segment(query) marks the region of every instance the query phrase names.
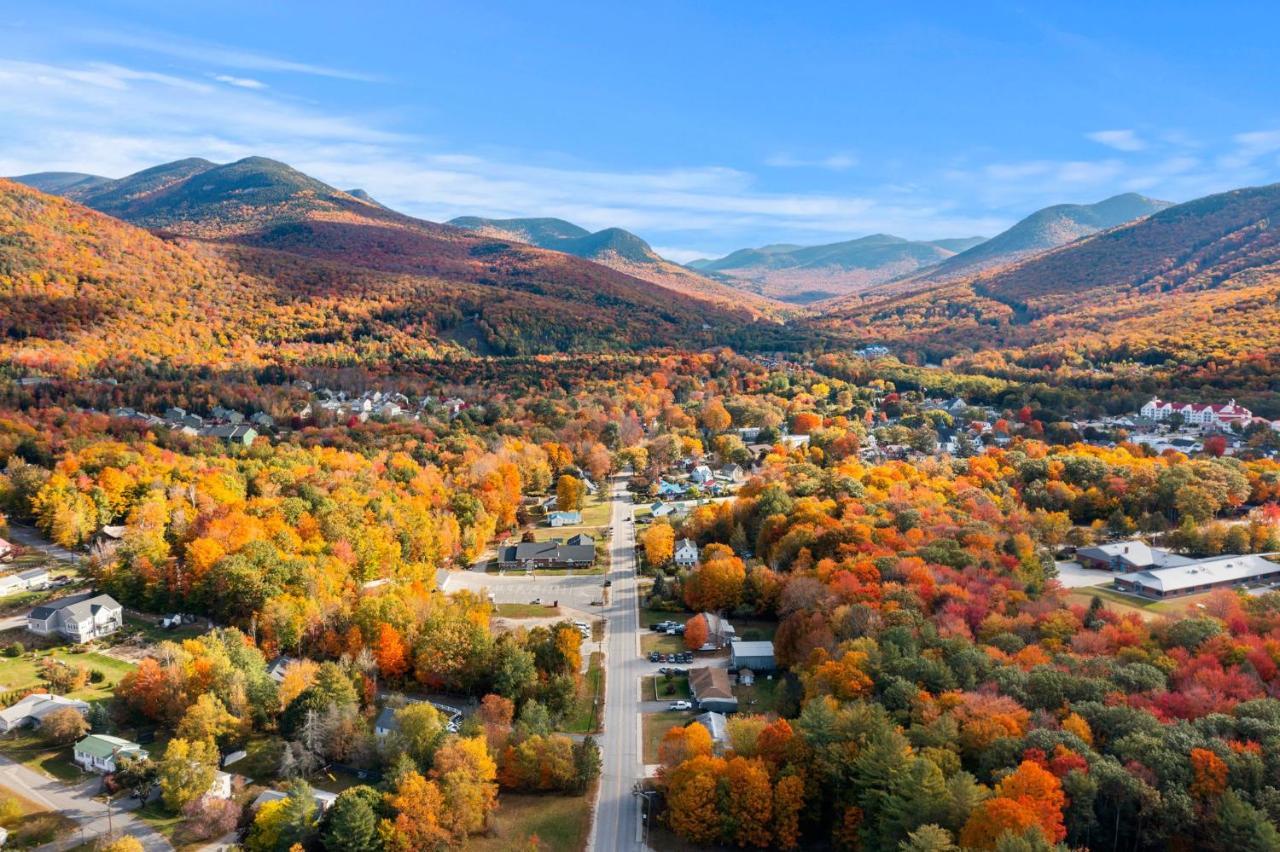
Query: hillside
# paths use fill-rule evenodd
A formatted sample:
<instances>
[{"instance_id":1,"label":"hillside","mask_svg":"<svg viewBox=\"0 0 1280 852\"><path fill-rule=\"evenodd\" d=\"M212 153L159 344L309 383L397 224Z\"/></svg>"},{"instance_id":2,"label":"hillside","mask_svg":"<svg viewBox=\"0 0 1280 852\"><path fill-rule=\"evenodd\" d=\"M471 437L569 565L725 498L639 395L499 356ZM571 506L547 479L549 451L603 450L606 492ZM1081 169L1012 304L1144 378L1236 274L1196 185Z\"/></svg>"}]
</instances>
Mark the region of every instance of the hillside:
<instances>
[{"instance_id":1,"label":"hillside","mask_svg":"<svg viewBox=\"0 0 1280 852\"><path fill-rule=\"evenodd\" d=\"M236 367L279 361L347 363L429 358L466 350L486 354L624 350L675 345L699 347L728 342L749 346L754 339L772 345L782 330L677 294L656 291L650 284L566 255L484 239L388 213L383 219L326 213L299 217L233 238L164 238L66 200L0 179L0 296L9 309L0 316L0 360L23 367L72 373L133 364ZM192 232L206 229L200 220L174 220L171 224ZM230 230L216 205L218 231ZM286 198L282 203L295 211L302 206Z\"/></svg>"},{"instance_id":2,"label":"hillside","mask_svg":"<svg viewBox=\"0 0 1280 852\"><path fill-rule=\"evenodd\" d=\"M968 248L943 262L936 272L946 275L960 271L981 269L1007 263L1152 214L1172 206L1170 202L1156 200L1132 193L1112 197L1094 204L1060 204L1038 210L989 240Z\"/></svg>"},{"instance_id":3,"label":"hillside","mask_svg":"<svg viewBox=\"0 0 1280 852\"><path fill-rule=\"evenodd\" d=\"M594 233L562 219L547 218L492 219L469 216L449 220L449 225L499 239L513 240L583 258L674 291L705 299L724 306L750 310L759 316L777 316L793 312L757 293L747 292L662 258L641 238L621 228L607 228Z\"/></svg>"},{"instance_id":4,"label":"hillside","mask_svg":"<svg viewBox=\"0 0 1280 852\"><path fill-rule=\"evenodd\" d=\"M912 241L886 234L877 234L852 240L818 246L774 245L738 250L722 258L695 262L697 270L728 276L740 282L741 286L783 301L804 304L851 294L937 264L965 249L983 242L981 238L947 239L929 242Z\"/></svg>"},{"instance_id":5,"label":"hillside","mask_svg":"<svg viewBox=\"0 0 1280 852\"><path fill-rule=\"evenodd\" d=\"M1106 361L1136 358L1150 362L1177 358L1192 364L1213 357L1232 357L1280 349L1280 230L1272 224L1280 215L1280 184L1234 191L1192 201L1036 256L1015 265L914 292L885 288L838 302L814 325L872 341L918 349L931 359L989 348L1019 349L1019 357L1049 361L1081 356Z\"/></svg>"}]
</instances>

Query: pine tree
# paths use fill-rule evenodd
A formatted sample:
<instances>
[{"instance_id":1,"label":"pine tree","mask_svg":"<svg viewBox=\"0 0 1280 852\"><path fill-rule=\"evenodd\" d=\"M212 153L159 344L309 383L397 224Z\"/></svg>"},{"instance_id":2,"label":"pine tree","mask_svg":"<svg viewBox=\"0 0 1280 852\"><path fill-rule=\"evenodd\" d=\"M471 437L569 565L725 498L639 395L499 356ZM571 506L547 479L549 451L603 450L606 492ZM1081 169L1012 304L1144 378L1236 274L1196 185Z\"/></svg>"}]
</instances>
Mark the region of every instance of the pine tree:
<instances>
[{"instance_id":1,"label":"pine tree","mask_svg":"<svg viewBox=\"0 0 1280 852\"><path fill-rule=\"evenodd\" d=\"M327 849L348 852L377 852L381 847L377 826L379 821L374 806L380 795L370 787L353 787L341 793L325 817L322 837Z\"/></svg>"}]
</instances>

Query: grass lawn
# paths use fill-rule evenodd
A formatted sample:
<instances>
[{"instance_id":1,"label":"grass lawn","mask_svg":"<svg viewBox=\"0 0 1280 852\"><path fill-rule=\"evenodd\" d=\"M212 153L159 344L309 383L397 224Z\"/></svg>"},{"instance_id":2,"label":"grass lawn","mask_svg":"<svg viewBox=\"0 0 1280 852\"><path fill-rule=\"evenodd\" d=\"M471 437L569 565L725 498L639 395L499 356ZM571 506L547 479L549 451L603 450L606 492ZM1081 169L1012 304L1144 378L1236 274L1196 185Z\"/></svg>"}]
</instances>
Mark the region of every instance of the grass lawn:
<instances>
[{"instance_id":1,"label":"grass lawn","mask_svg":"<svg viewBox=\"0 0 1280 852\"><path fill-rule=\"evenodd\" d=\"M78 781L84 777L83 771L72 762L72 746L53 746L45 742L43 738L29 729L20 729L0 737L0 752L32 769L65 782Z\"/></svg>"},{"instance_id":2,"label":"grass lawn","mask_svg":"<svg viewBox=\"0 0 1280 852\"><path fill-rule=\"evenodd\" d=\"M739 700L739 711L745 714L758 714L775 712L779 688L782 683L782 679L776 676L770 681L764 676L756 676L753 686L735 686L734 691Z\"/></svg>"},{"instance_id":3,"label":"grass lawn","mask_svg":"<svg viewBox=\"0 0 1280 852\"><path fill-rule=\"evenodd\" d=\"M687 676L676 676L652 675L643 678L641 692L642 700L666 700L689 699L691 695Z\"/></svg>"},{"instance_id":4,"label":"grass lawn","mask_svg":"<svg viewBox=\"0 0 1280 852\"><path fill-rule=\"evenodd\" d=\"M685 726L693 720L694 714L690 712L666 711L657 713L646 713L642 715L643 737L643 760L645 764L658 764L658 748L665 733L671 728L677 726Z\"/></svg>"},{"instance_id":5,"label":"grass lawn","mask_svg":"<svg viewBox=\"0 0 1280 852\"><path fill-rule=\"evenodd\" d=\"M778 622L773 621L750 619L737 620L733 618L732 622L738 637L744 641L767 641L773 639L778 627Z\"/></svg>"},{"instance_id":6,"label":"grass lawn","mask_svg":"<svg viewBox=\"0 0 1280 852\"><path fill-rule=\"evenodd\" d=\"M651 631L641 635L641 642L642 651L645 656L654 651L661 653L674 653L686 651L682 635L669 635Z\"/></svg>"},{"instance_id":7,"label":"grass lawn","mask_svg":"<svg viewBox=\"0 0 1280 852\"><path fill-rule=\"evenodd\" d=\"M1122 613L1136 612L1149 621L1161 615L1177 615L1192 612L1207 599L1208 594L1195 595L1169 600L1156 601L1122 593L1110 588L1098 587L1091 587L1072 591L1066 595L1068 602L1088 606L1095 595L1103 600L1108 608Z\"/></svg>"},{"instance_id":8,"label":"grass lawn","mask_svg":"<svg viewBox=\"0 0 1280 852\"><path fill-rule=\"evenodd\" d=\"M594 496L589 495L585 498L582 512L583 526L608 526L611 521L611 502L606 494L602 493Z\"/></svg>"},{"instance_id":9,"label":"grass lawn","mask_svg":"<svg viewBox=\"0 0 1280 852\"><path fill-rule=\"evenodd\" d=\"M6 787L0 787L0 824L10 832L4 848L31 848L49 843L76 830L77 826L75 821L58 812L50 811L37 803Z\"/></svg>"},{"instance_id":10,"label":"grass lawn","mask_svg":"<svg viewBox=\"0 0 1280 852\"><path fill-rule=\"evenodd\" d=\"M504 603L495 605L495 615L510 619L539 618L557 616L561 614L559 607L537 604Z\"/></svg>"},{"instance_id":11,"label":"grass lawn","mask_svg":"<svg viewBox=\"0 0 1280 852\"><path fill-rule=\"evenodd\" d=\"M466 848L475 852L504 852L508 850L526 848L529 838L536 835L540 842L540 849L575 852L585 847L591 822L590 796L533 795L503 792L500 797L500 805L491 819L490 836L468 838Z\"/></svg>"},{"instance_id":12,"label":"grass lawn","mask_svg":"<svg viewBox=\"0 0 1280 852\"><path fill-rule=\"evenodd\" d=\"M246 776L256 782L269 783L277 777L283 743L281 739L273 736L259 735L250 740L244 749L247 753L246 757L227 767L227 771Z\"/></svg>"},{"instance_id":13,"label":"grass lawn","mask_svg":"<svg viewBox=\"0 0 1280 852\"><path fill-rule=\"evenodd\" d=\"M83 666L91 671L98 670L106 676L100 683L89 683L83 688L69 693L69 697L90 701L108 698L121 678L136 667L132 664L95 652L77 653L64 647L45 650L31 650L18 657L0 656L0 693L26 690L46 686L38 674L38 664L44 657L52 657L74 666Z\"/></svg>"},{"instance_id":14,"label":"grass lawn","mask_svg":"<svg viewBox=\"0 0 1280 852\"><path fill-rule=\"evenodd\" d=\"M639 611L639 619L641 628L647 630L651 624L667 621L673 621L684 624L693 614L689 612L677 612L655 609L648 607L642 607ZM651 582L642 590L637 591L642 595L647 595L648 588L652 586Z\"/></svg>"},{"instance_id":15,"label":"grass lawn","mask_svg":"<svg viewBox=\"0 0 1280 852\"><path fill-rule=\"evenodd\" d=\"M604 673L602 668L603 654L599 652L592 652L589 661L589 667L582 680L574 706L565 719L564 730L569 733L589 734L598 732L600 728L598 713L603 710L604 696ZM598 696L600 701L596 702Z\"/></svg>"}]
</instances>

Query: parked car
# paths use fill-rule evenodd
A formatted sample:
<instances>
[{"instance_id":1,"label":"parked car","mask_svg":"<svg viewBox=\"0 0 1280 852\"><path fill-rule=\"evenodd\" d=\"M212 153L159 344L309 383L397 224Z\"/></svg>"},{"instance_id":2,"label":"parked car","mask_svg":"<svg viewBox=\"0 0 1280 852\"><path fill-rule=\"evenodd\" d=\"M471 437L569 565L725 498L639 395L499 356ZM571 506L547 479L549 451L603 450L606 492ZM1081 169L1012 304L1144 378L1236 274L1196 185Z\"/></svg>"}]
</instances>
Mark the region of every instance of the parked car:
<instances>
[{"instance_id":1,"label":"parked car","mask_svg":"<svg viewBox=\"0 0 1280 852\"><path fill-rule=\"evenodd\" d=\"M690 701L684 700L678 700L670 703L668 706L668 711L687 711L692 709L692 705Z\"/></svg>"},{"instance_id":2,"label":"parked car","mask_svg":"<svg viewBox=\"0 0 1280 852\"><path fill-rule=\"evenodd\" d=\"M654 651L649 654L648 657L649 662L661 662L662 655L658 652Z\"/></svg>"},{"instance_id":3,"label":"parked car","mask_svg":"<svg viewBox=\"0 0 1280 852\"><path fill-rule=\"evenodd\" d=\"M680 658L676 661L679 663L686 663L684 664L692 663L693 659L693 656L691 652L683 652L677 655Z\"/></svg>"},{"instance_id":4,"label":"parked car","mask_svg":"<svg viewBox=\"0 0 1280 852\"><path fill-rule=\"evenodd\" d=\"M534 598L530 603L530 605L542 605L543 602L541 598Z\"/></svg>"}]
</instances>

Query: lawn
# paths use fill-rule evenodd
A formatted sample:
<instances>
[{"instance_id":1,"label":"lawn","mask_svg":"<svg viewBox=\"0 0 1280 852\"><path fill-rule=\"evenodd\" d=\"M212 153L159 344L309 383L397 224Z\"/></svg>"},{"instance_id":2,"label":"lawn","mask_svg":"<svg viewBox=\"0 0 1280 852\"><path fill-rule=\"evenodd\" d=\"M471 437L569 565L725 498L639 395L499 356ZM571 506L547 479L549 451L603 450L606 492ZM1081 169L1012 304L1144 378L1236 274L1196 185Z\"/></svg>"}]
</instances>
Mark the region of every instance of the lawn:
<instances>
[{"instance_id":1,"label":"lawn","mask_svg":"<svg viewBox=\"0 0 1280 852\"><path fill-rule=\"evenodd\" d=\"M758 675L752 686L734 686L734 691L739 700L739 711L746 714L759 714L775 712L778 696L778 690L782 683L782 679L776 675L771 681L765 675Z\"/></svg>"},{"instance_id":2,"label":"lawn","mask_svg":"<svg viewBox=\"0 0 1280 852\"><path fill-rule=\"evenodd\" d=\"M658 763L658 751L662 738L669 729L676 726L684 726L693 721L694 714L690 712L669 711L654 713L646 713L642 715L643 737L643 759L645 764L649 765Z\"/></svg>"},{"instance_id":3,"label":"lawn","mask_svg":"<svg viewBox=\"0 0 1280 852\"><path fill-rule=\"evenodd\" d=\"M84 777L83 771L73 763L71 746L52 746L36 733L28 729L20 729L0 737L0 752L34 770L63 781L70 782L77 781Z\"/></svg>"},{"instance_id":4,"label":"lawn","mask_svg":"<svg viewBox=\"0 0 1280 852\"><path fill-rule=\"evenodd\" d=\"M599 715L603 708L604 698L604 673L602 668L603 656L600 652L592 652L589 661L589 667L582 680L573 708L566 717L564 727L565 732L585 734L595 733L600 730ZM597 696L600 700L596 702Z\"/></svg>"},{"instance_id":5,"label":"lawn","mask_svg":"<svg viewBox=\"0 0 1280 852\"><path fill-rule=\"evenodd\" d=\"M653 631L642 634L641 641L642 652L645 656L654 651L661 653L673 653L682 652L687 650L684 644L683 637L679 635L669 635Z\"/></svg>"},{"instance_id":6,"label":"lawn","mask_svg":"<svg viewBox=\"0 0 1280 852\"><path fill-rule=\"evenodd\" d=\"M667 621L673 621L684 624L693 613L683 611L675 612L645 607L641 607L639 611L639 619L641 628L647 630L651 624ZM653 584L649 583L645 588L637 591L642 597L648 594L648 590Z\"/></svg>"},{"instance_id":7,"label":"lawn","mask_svg":"<svg viewBox=\"0 0 1280 852\"><path fill-rule=\"evenodd\" d=\"M731 619L738 638L744 641L764 641L773 639L778 627L778 622L773 621L750 619Z\"/></svg>"},{"instance_id":8,"label":"lawn","mask_svg":"<svg viewBox=\"0 0 1280 852\"><path fill-rule=\"evenodd\" d=\"M642 700L664 700L689 699L691 695L687 676L676 676L652 675L643 678L641 692Z\"/></svg>"},{"instance_id":9,"label":"lawn","mask_svg":"<svg viewBox=\"0 0 1280 852\"><path fill-rule=\"evenodd\" d=\"M58 812L50 811L37 803L6 787L0 787L0 825L10 832L4 848L30 848L43 845L74 832L77 827L75 821Z\"/></svg>"},{"instance_id":10,"label":"lawn","mask_svg":"<svg viewBox=\"0 0 1280 852\"><path fill-rule=\"evenodd\" d=\"M265 735L259 735L250 740L244 749L247 753L246 757L227 767L228 771L245 776L258 783L269 783L277 777L282 751L282 740L276 737Z\"/></svg>"},{"instance_id":11,"label":"lawn","mask_svg":"<svg viewBox=\"0 0 1280 852\"><path fill-rule=\"evenodd\" d=\"M466 848L475 852L505 852L509 850L527 848L529 839L536 835L540 842L539 849L575 852L584 848L589 834L592 810L589 796L530 795L504 792L500 798L500 805L490 820L490 835L467 839Z\"/></svg>"},{"instance_id":12,"label":"lawn","mask_svg":"<svg viewBox=\"0 0 1280 852\"><path fill-rule=\"evenodd\" d=\"M0 656L0 693L23 691L46 686L37 673L39 661L46 657L52 657L74 666L84 666L91 671L100 671L106 677L98 683L88 683L85 687L69 693L69 697L90 701L99 700L110 697L115 686L124 675L136 668L133 664L95 652L79 652L63 647L45 650L30 650L18 657Z\"/></svg>"},{"instance_id":13,"label":"lawn","mask_svg":"<svg viewBox=\"0 0 1280 852\"><path fill-rule=\"evenodd\" d=\"M504 603L495 605L495 615L511 619L540 618L557 616L561 614L560 608L554 606L537 604Z\"/></svg>"},{"instance_id":14,"label":"lawn","mask_svg":"<svg viewBox=\"0 0 1280 852\"><path fill-rule=\"evenodd\" d=\"M1169 600L1151 600L1119 592L1113 589L1101 587L1089 587L1069 592L1066 597L1069 603L1088 606L1093 596L1101 598L1111 610L1122 612L1137 612L1145 619L1149 620L1161 615L1177 615L1191 612L1208 598L1208 593Z\"/></svg>"}]
</instances>

